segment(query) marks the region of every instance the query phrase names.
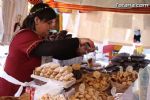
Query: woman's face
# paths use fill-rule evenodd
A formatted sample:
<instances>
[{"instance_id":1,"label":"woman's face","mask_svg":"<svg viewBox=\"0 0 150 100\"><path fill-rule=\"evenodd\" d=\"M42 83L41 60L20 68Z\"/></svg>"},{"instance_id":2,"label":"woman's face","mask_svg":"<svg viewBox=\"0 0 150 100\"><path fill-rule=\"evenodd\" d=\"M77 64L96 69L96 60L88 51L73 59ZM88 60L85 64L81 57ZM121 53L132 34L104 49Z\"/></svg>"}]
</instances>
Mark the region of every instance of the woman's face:
<instances>
[{"instance_id":1,"label":"woman's face","mask_svg":"<svg viewBox=\"0 0 150 100\"><path fill-rule=\"evenodd\" d=\"M44 37L48 35L49 31L50 30L55 29L56 23L56 19L48 20L50 21L46 21L40 20L39 17L36 21L35 19L35 27L36 31L38 34L39 35L42 37Z\"/></svg>"}]
</instances>

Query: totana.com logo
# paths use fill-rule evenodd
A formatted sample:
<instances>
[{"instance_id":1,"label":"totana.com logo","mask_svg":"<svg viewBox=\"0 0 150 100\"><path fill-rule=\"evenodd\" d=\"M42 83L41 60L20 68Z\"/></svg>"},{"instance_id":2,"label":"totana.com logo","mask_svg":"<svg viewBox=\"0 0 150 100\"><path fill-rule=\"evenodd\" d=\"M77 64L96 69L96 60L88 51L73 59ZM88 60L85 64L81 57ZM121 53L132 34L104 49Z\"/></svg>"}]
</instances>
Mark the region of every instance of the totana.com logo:
<instances>
[{"instance_id":1,"label":"totana.com logo","mask_svg":"<svg viewBox=\"0 0 150 100\"><path fill-rule=\"evenodd\" d=\"M117 3L116 6L118 8L133 8L146 7L150 7L150 4L143 4L133 3L123 4Z\"/></svg>"}]
</instances>

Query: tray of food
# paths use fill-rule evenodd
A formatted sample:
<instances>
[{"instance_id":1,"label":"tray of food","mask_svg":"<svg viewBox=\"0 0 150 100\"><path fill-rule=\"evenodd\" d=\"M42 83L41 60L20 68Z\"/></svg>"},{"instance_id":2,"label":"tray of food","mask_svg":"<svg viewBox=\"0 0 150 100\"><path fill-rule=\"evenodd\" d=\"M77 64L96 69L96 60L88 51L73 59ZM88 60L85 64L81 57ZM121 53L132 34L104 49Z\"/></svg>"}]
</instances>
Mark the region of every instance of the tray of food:
<instances>
[{"instance_id":1,"label":"tray of food","mask_svg":"<svg viewBox=\"0 0 150 100\"><path fill-rule=\"evenodd\" d=\"M64 88L67 88L73 85L76 81L76 80L73 76L72 70L71 67L67 66L62 67L58 64L52 63L46 63L48 64L44 64L39 67L36 68L31 76L32 78L45 82L51 81L55 83L56 84L62 85Z\"/></svg>"}]
</instances>

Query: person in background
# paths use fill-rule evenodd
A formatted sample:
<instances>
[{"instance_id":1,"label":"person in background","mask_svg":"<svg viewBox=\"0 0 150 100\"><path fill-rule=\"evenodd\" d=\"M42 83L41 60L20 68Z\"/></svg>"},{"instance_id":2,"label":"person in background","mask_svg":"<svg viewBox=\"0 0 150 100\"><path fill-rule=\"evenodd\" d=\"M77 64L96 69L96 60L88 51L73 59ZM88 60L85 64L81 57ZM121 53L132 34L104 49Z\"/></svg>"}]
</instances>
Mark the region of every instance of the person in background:
<instances>
[{"instance_id":1,"label":"person in background","mask_svg":"<svg viewBox=\"0 0 150 100\"><path fill-rule=\"evenodd\" d=\"M140 38L141 40L141 33L140 29L136 29L135 31L134 29L134 43L140 43L141 42Z\"/></svg>"},{"instance_id":2,"label":"person in background","mask_svg":"<svg viewBox=\"0 0 150 100\"><path fill-rule=\"evenodd\" d=\"M10 44L9 49L9 53L7 57L4 69L5 72L16 79L22 82L27 82L32 81L31 77L30 76L35 68L41 65L41 57L44 56L51 56L57 58L64 59L68 59L82 55L89 52L93 52L95 48L94 43L90 39L84 38L73 38L61 40L51 41L45 41L44 38L48 35L49 31L49 30L54 29L56 21L56 17L57 15L53 9L48 5L43 3L39 3L39 4L34 5L30 11L29 15L26 17L21 28L18 33L14 36ZM17 91L19 87L20 86L11 83L7 81L7 79L0 78L0 96L13 96ZM89 44L90 48L86 48L85 44Z\"/></svg>"},{"instance_id":3,"label":"person in background","mask_svg":"<svg viewBox=\"0 0 150 100\"><path fill-rule=\"evenodd\" d=\"M134 51L134 55L142 55L143 53L143 49L144 51L141 41L141 30L139 29L135 29L134 34L134 49L135 47Z\"/></svg>"}]
</instances>

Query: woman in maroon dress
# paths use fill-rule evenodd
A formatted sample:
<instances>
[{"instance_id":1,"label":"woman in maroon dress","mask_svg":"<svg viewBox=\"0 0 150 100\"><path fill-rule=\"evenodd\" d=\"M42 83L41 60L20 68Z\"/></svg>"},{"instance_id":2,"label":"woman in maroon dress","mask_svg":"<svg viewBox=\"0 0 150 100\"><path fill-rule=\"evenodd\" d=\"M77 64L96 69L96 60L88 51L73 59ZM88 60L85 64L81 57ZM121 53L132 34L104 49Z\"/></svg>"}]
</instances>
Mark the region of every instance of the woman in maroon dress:
<instances>
[{"instance_id":1,"label":"woman in maroon dress","mask_svg":"<svg viewBox=\"0 0 150 100\"><path fill-rule=\"evenodd\" d=\"M21 30L16 34L11 43L9 47L9 53L7 57L5 66L4 71L11 76L18 80L22 82L28 82L33 80L30 77L30 76L35 68L41 65L41 57L44 56L52 56L59 59L67 59L75 57L87 53L85 52L90 52L94 50L94 44L90 39L82 38L74 38L62 40L50 41L45 41L43 38L47 36L49 32L49 30L53 29L55 26L56 16L57 16L54 10L46 4L40 3L41 4L34 5L30 12L30 13L25 19L22 26ZM15 85L7 81L6 79L0 78L0 96L13 96L17 91L19 87L19 85ZM86 49L84 48L86 43L90 44L91 49Z\"/></svg>"}]
</instances>

